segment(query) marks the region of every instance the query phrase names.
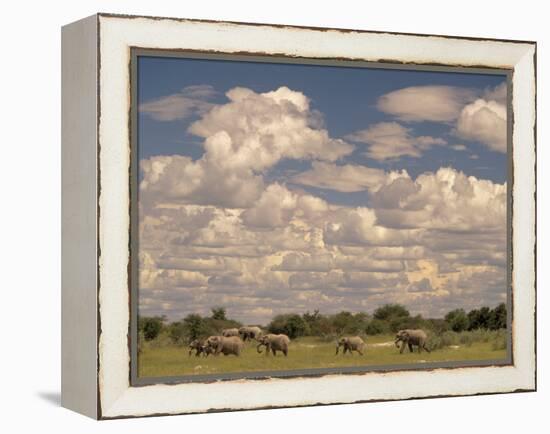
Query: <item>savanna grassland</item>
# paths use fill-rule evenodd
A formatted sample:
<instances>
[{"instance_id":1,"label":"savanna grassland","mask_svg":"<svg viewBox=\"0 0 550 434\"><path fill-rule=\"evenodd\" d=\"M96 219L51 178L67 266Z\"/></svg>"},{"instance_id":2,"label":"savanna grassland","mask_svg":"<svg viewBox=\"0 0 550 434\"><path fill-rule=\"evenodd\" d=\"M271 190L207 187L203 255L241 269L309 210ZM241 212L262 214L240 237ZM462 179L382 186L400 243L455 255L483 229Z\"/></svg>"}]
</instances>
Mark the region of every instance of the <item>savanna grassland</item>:
<instances>
[{"instance_id":1,"label":"savanna grassland","mask_svg":"<svg viewBox=\"0 0 550 434\"><path fill-rule=\"evenodd\" d=\"M335 355L335 342L315 337L300 337L291 341L288 358L279 353L275 357L257 353L255 341L245 343L245 348L239 357L221 355L208 357L189 355L187 346L174 344L167 341L150 342L142 347L138 364L140 377L176 376L191 375L217 374L234 372L279 371L303 369L423 363L437 362L498 360L506 358L506 334L504 330L498 331L465 331L460 333L448 332L440 336L430 336L431 352L411 353L407 350L401 355L393 342L393 335L380 335L365 337L367 346L363 356L356 353Z\"/></svg>"}]
</instances>

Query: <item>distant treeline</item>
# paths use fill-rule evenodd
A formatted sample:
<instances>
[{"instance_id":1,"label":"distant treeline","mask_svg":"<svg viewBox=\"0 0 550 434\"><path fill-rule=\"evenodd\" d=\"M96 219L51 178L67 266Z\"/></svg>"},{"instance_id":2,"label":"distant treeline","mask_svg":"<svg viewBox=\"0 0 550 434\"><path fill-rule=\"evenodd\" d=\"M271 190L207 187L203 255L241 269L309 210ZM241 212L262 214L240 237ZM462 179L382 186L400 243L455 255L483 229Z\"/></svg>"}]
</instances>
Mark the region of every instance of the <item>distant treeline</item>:
<instances>
[{"instance_id":1,"label":"distant treeline","mask_svg":"<svg viewBox=\"0 0 550 434\"><path fill-rule=\"evenodd\" d=\"M456 309L449 312L441 319L424 318L420 315L411 316L409 311L404 306L397 304L387 304L376 309L372 315L363 312L353 313L345 311L330 315L321 314L318 310L301 314L281 314L274 317L270 323L262 328L271 333L284 333L292 339L303 336L316 336L326 338L344 335L373 335L394 333L401 329L420 328L438 335L448 331L458 332L476 330L494 330L505 329L507 324L506 304L502 303L494 308L484 307L467 312L463 309ZM212 308L210 317L197 314L189 314L180 321L168 322L165 317L139 317L138 328L141 339L152 341L163 332L173 343L182 344L198 338L219 334L223 329L239 327L244 324L226 317L226 309L222 307Z\"/></svg>"}]
</instances>

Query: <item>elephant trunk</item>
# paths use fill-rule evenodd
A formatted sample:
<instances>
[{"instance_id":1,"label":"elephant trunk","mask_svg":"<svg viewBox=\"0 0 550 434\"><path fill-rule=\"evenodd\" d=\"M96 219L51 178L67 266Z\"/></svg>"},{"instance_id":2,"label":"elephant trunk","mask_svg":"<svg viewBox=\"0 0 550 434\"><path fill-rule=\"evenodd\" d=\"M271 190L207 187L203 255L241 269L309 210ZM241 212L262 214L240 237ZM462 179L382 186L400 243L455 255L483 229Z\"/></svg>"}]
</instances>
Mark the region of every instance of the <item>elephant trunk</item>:
<instances>
[{"instance_id":1,"label":"elephant trunk","mask_svg":"<svg viewBox=\"0 0 550 434\"><path fill-rule=\"evenodd\" d=\"M257 346L257 351L258 353L262 353L261 347L265 344L261 343L259 343Z\"/></svg>"}]
</instances>

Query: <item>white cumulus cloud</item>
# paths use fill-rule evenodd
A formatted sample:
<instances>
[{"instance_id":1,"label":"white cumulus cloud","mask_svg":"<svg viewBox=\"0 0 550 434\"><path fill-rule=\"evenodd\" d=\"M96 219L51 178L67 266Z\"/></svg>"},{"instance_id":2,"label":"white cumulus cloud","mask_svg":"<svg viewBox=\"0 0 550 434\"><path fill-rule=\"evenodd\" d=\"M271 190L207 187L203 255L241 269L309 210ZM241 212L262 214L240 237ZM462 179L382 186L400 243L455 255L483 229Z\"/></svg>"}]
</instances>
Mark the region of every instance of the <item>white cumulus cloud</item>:
<instances>
[{"instance_id":1,"label":"white cumulus cloud","mask_svg":"<svg viewBox=\"0 0 550 434\"><path fill-rule=\"evenodd\" d=\"M383 95L377 100L377 108L381 111L393 115L400 120L408 122L419 121L450 122L457 119L463 106L475 98L475 91L459 87L449 86L427 85L429 86L416 86L399 89Z\"/></svg>"},{"instance_id":2,"label":"white cumulus cloud","mask_svg":"<svg viewBox=\"0 0 550 434\"><path fill-rule=\"evenodd\" d=\"M180 92L162 97L142 103L139 107L139 111L146 114L155 120L165 122L185 119L193 115L199 115L204 113L214 106L208 100L217 94L213 87L209 85L194 85L183 88Z\"/></svg>"},{"instance_id":3,"label":"white cumulus cloud","mask_svg":"<svg viewBox=\"0 0 550 434\"><path fill-rule=\"evenodd\" d=\"M140 313L151 315L165 314L176 320L190 313L209 314L211 306L226 306L229 316L244 322L266 324L274 314L320 309L324 313L373 309L388 302L404 303L413 311L434 317L457 307L471 308L498 303L506 292L506 185L473 177L449 167L412 177L406 170L394 172L356 164L348 164L338 161L353 152L353 145L330 137L304 94L285 88L263 93L237 87L228 93L228 102L209 109L189 129L203 139L204 153L198 160L182 155L154 156L141 161L140 210ZM416 136L412 130L397 123L382 123L362 132L360 138L379 161L406 155L417 156L430 147L444 145L443 139ZM311 169L273 182L267 172L284 159L311 160ZM346 206L330 200L338 192L346 193L368 191L366 206ZM298 188L302 185L330 190L321 197ZM207 89L194 89L194 98Z\"/></svg>"},{"instance_id":4,"label":"white cumulus cloud","mask_svg":"<svg viewBox=\"0 0 550 434\"><path fill-rule=\"evenodd\" d=\"M429 136L413 136L411 128L408 128L396 122L381 122L375 124L364 130L358 131L347 136L349 140L367 144L368 148L365 154L370 158L381 161L386 160L397 159L404 156L416 157L420 157L423 152L437 145L446 145L446 140Z\"/></svg>"},{"instance_id":5,"label":"white cumulus cloud","mask_svg":"<svg viewBox=\"0 0 550 434\"><path fill-rule=\"evenodd\" d=\"M326 129L316 128L317 122L310 120L317 116L310 108L308 99L304 94L282 87L273 92L257 93L247 88L235 88L226 93L230 102L214 107L188 128L190 132L204 139L204 154L198 161L182 155L156 156L140 161L143 177L140 187L143 201L149 205L170 201L241 208L250 207L263 191L263 173L283 159L309 159L333 162L353 151L353 146L339 139L331 138Z\"/></svg>"},{"instance_id":6,"label":"white cumulus cloud","mask_svg":"<svg viewBox=\"0 0 550 434\"><path fill-rule=\"evenodd\" d=\"M298 174L291 178L291 182L298 184L333 190L341 192L356 192L366 190L371 190L375 191L387 182L401 176L408 176L404 170L400 172L393 171L388 173L381 169L358 165L349 164L341 165L323 162L312 162L312 169Z\"/></svg>"},{"instance_id":7,"label":"white cumulus cloud","mask_svg":"<svg viewBox=\"0 0 550 434\"><path fill-rule=\"evenodd\" d=\"M492 100L477 99L476 101L464 107L458 119L456 129L456 133L459 137L470 140L479 142L485 145L490 149L498 152L505 153L507 149L507 111L505 105L496 101Z\"/></svg>"}]
</instances>

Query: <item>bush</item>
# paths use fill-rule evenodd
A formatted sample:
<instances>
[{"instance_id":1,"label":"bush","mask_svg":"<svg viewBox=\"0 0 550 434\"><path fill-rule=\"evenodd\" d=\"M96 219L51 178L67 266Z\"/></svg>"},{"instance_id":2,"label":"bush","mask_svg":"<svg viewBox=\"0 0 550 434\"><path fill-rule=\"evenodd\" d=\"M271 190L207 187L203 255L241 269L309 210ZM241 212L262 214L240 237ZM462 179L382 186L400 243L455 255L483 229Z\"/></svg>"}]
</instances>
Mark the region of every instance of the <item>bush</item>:
<instances>
[{"instance_id":1,"label":"bush","mask_svg":"<svg viewBox=\"0 0 550 434\"><path fill-rule=\"evenodd\" d=\"M462 332L460 336L459 341L461 345L464 345L468 347L471 346L474 341L473 337L472 337L471 333L466 332Z\"/></svg>"},{"instance_id":2,"label":"bush","mask_svg":"<svg viewBox=\"0 0 550 434\"><path fill-rule=\"evenodd\" d=\"M389 321L396 318L409 317L410 315L409 311L403 306L398 304L387 304L380 307L375 310L373 316L376 319Z\"/></svg>"},{"instance_id":3,"label":"bush","mask_svg":"<svg viewBox=\"0 0 550 434\"><path fill-rule=\"evenodd\" d=\"M343 311L330 317L331 322L334 333L338 335L360 334L364 333L369 321L369 317L363 313L352 314L352 313L347 311Z\"/></svg>"},{"instance_id":4,"label":"bush","mask_svg":"<svg viewBox=\"0 0 550 434\"><path fill-rule=\"evenodd\" d=\"M201 316L197 314L188 314L183 320L183 326L184 332L187 337L189 341L202 337L208 334L207 328Z\"/></svg>"},{"instance_id":5,"label":"bush","mask_svg":"<svg viewBox=\"0 0 550 434\"><path fill-rule=\"evenodd\" d=\"M430 350L440 349L454 345L458 345L459 341L459 334L455 332L451 331L447 331L440 334L432 334L428 335L428 341L427 345Z\"/></svg>"},{"instance_id":6,"label":"bush","mask_svg":"<svg viewBox=\"0 0 550 434\"><path fill-rule=\"evenodd\" d=\"M492 342L492 350L505 349L506 347L507 332L503 329L496 331L478 329L471 331L465 331L458 333L453 331L449 331L439 334L433 334L428 337L428 347L431 349L439 349L455 345L461 345L469 347L474 343L481 342L485 343Z\"/></svg>"},{"instance_id":7,"label":"bush","mask_svg":"<svg viewBox=\"0 0 550 434\"><path fill-rule=\"evenodd\" d=\"M492 344L492 349L495 350L503 350L507 348L507 334L504 329L500 329L497 333L495 338Z\"/></svg>"},{"instance_id":8,"label":"bush","mask_svg":"<svg viewBox=\"0 0 550 434\"><path fill-rule=\"evenodd\" d=\"M489 329L489 322L491 310L485 306L483 308L471 310L468 314L469 325L468 330L485 329Z\"/></svg>"},{"instance_id":9,"label":"bush","mask_svg":"<svg viewBox=\"0 0 550 434\"><path fill-rule=\"evenodd\" d=\"M418 315L414 317L401 317L393 318L390 322L390 330L395 333L396 332L403 329L425 329L429 327L429 323L424 319L423 319L421 315Z\"/></svg>"},{"instance_id":10,"label":"bush","mask_svg":"<svg viewBox=\"0 0 550 434\"><path fill-rule=\"evenodd\" d=\"M426 327L431 330L435 333L437 334L441 334L449 330L449 324L443 319L430 319L426 320Z\"/></svg>"},{"instance_id":11,"label":"bush","mask_svg":"<svg viewBox=\"0 0 550 434\"><path fill-rule=\"evenodd\" d=\"M215 307L211 309L211 314L212 312L211 318L217 320L227 320L226 315L226 309L222 307Z\"/></svg>"},{"instance_id":12,"label":"bush","mask_svg":"<svg viewBox=\"0 0 550 434\"><path fill-rule=\"evenodd\" d=\"M332 323L328 317L324 315L320 314L318 310L315 310L313 313L307 312L302 315L303 320L307 323L309 330L309 334L313 336L318 336L323 338L328 337L333 337L334 333Z\"/></svg>"},{"instance_id":13,"label":"bush","mask_svg":"<svg viewBox=\"0 0 550 434\"><path fill-rule=\"evenodd\" d=\"M168 335L173 344L180 345L185 344L186 338L186 328L183 322L178 321L171 323L168 327Z\"/></svg>"},{"instance_id":14,"label":"bush","mask_svg":"<svg viewBox=\"0 0 550 434\"><path fill-rule=\"evenodd\" d=\"M367 335L372 335L385 334L390 332L390 329L389 324L385 321L373 318L367 325L365 331Z\"/></svg>"},{"instance_id":15,"label":"bush","mask_svg":"<svg viewBox=\"0 0 550 434\"><path fill-rule=\"evenodd\" d=\"M468 329L470 324L468 317L464 309L456 309L451 311L445 316L445 320L448 324L451 329L456 332L460 332Z\"/></svg>"},{"instance_id":16,"label":"bush","mask_svg":"<svg viewBox=\"0 0 550 434\"><path fill-rule=\"evenodd\" d=\"M308 325L300 315L294 314L282 314L274 317L267 327L270 332L276 334L286 334L289 338L294 339L297 337L304 336L309 334L309 329Z\"/></svg>"},{"instance_id":17,"label":"bush","mask_svg":"<svg viewBox=\"0 0 550 434\"><path fill-rule=\"evenodd\" d=\"M142 333L143 336L146 341L150 341L155 339L159 335L163 328L165 319L166 318L157 316L155 317L138 317L138 332Z\"/></svg>"},{"instance_id":18,"label":"bush","mask_svg":"<svg viewBox=\"0 0 550 434\"><path fill-rule=\"evenodd\" d=\"M488 325L489 329L493 330L506 329L507 327L507 311L505 303L501 303L490 312L488 321Z\"/></svg>"}]
</instances>

